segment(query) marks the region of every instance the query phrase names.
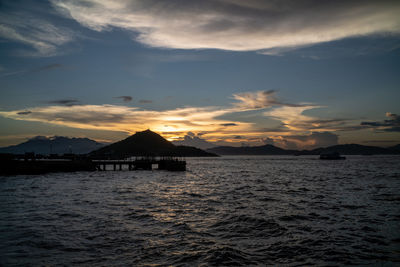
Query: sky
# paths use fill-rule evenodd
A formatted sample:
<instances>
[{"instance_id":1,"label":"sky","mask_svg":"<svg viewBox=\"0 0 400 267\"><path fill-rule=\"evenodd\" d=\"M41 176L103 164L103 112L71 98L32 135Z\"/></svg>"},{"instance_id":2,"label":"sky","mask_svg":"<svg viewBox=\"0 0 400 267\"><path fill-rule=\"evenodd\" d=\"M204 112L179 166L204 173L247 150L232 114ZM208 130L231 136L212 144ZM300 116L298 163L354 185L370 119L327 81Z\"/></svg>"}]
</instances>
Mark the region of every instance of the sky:
<instances>
[{"instance_id":1,"label":"sky","mask_svg":"<svg viewBox=\"0 0 400 267\"><path fill-rule=\"evenodd\" d=\"M335 1L301 0L292 1L284 0L127 0L123 1L107 0L42 0L2 0L0 6L0 147L17 144L35 136L53 136L86 137L102 142L118 141L138 131L150 129L173 141L181 140L211 143L215 145L250 146L268 144L291 149L309 149L321 146L352 143L389 147L400 142L400 1L339 0Z\"/></svg>"}]
</instances>

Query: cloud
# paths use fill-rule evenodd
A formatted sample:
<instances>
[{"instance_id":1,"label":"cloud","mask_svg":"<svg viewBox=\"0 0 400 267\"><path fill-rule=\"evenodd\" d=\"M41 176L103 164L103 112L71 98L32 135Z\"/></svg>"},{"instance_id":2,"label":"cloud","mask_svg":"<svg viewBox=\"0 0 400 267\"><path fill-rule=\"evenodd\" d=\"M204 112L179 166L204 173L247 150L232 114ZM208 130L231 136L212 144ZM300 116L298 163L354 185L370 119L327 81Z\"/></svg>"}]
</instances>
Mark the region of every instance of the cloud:
<instances>
[{"instance_id":1,"label":"cloud","mask_svg":"<svg viewBox=\"0 0 400 267\"><path fill-rule=\"evenodd\" d=\"M354 125L352 120L338 119L323 119L313 116L302 114L306 111L320 107L313 105L287 104L277 101L275 97L269 98L275 92L267 91L267 100L260 100L249 96L242 101L233 103L227 106L184 107L175 109L159 110L147 110L142 108L119 105L81 105L77 99L61 99L45 102L53 105L47 106L32 107L28 109L7 111L0 111L0 116L16 120L33 121L84 129L105 130L133 133L137 131L149 129L161 133L170 140L200 141L197 137L215 144L229 144L237 145L243 141L249 144L256 145L271 143L286 147L324 146L326 144L334 144L337 140L336 135L324 133L328 132L364 129L368 126ZM224 119L229 115L251 110L261 113L259 106L269 106L271 102L276 104L269 110L261 112L265 116L280 122L274 127L266 127L261 121L255 122L250 121L246 122L235 119ZM389 113L390 121L398 119L397 115ZM259 92L245 94L252 96L265 95Z\"/></svg>"},{"instance_id":2,"label":"cloud","mask_svg":"<svg viewBox=\"0 0 400 267\"><path fill-rule=\"evenodd\" d=\"M270 107L276 103L275 95L275 91L274 90L270 90L268 91L247 92L241 93L233 94L233 98L239 102L235 104L237 107L244 110L259 109Z\"/></svg>"},{"instance_id":3,"label":"cloud","mask_svg":"<svg viewBox=\"0 0 400 267\"><path fill-rule=\"evenodd\" d=\"M189 132L188 131L187 136L192 137L196 136L195 135L193 132Z\"/></svg>"},{"instance_id":4,"label":"cloud","mask_svg":"<svg viewBox=\"0 0 400 267\"><path fill-rule=\"evenodd\" d=\"M20 111L22 112L18 112L17 115L27 115L33 113L30 111Z\"/></svg>"},{"instance_id":5,"label":"cloud","mask_svg":"<svg viewBox=\"0 0 400 267\"><path fill-rule=\"evenodd\" d=\"M45 103L51 104L62 105L69 106L73 106L78 104L79 102L79 100L73 99L59 99L57 100L48 101Z\"/></svg>"},{"instance_id":6,"label":"cloud","mask_svg":"<svg viewBox=\"0 0 400 267\"><path fill-rule=\"evenodd\" d=\"M121 99L122 99L124 103L125 102L130 102L134 99L130 96L119 96L114 98Z\"/></svg>"},{"instance_id":7,"label":"cloud","mask_svg":"<svg viewBox=\"0 0 400 267\"><path fill-rule=\"evenodd\" d=\"M269 90L267 91L245 92L241 93L233 94L233 98L238 101L235 106L241 110L251 110L267 108L274 106L282 106L297 107L301 107L304 105L296 104L291 104L282 102L277 100L276 95L275 97L276 91L274 90Z\"/></svg>"},{"instance_id":8,"label":"cloud","mask_svg":"<svg viewBox=\"0 0 400 267\"><path fill-rule=\"evenodd\" d=\"M226 123L222 124L219 125L226 127L233 126L237 126L237 124L235 123Z\"/></svg>"},{"instance_id":9,"label":"cloud","mask_svg":"<svg viewBox=\"0 0 400 267\"><path fill-rule=\"evenodd\" d=\"M184 136L183 140L181 140L173 141L173 144L178 145L191 146L196 147L202 149L208 149L216 146L216 144L209 142L203 139L198 136L195 136L194 133L190 132L188 132L187 135Z\"/></svg>"},{"instance_id":10,"label":"cloud","mask_svg":"<svg viewBox=\"0 0 400 267\"><path fill-rule=\"evenodd\" d=\"M283 107L279 107L269 111L262 113L266 116L278 120L282 122L284 127L288 129L294 130L298 130L300 131L305 130L305 126L309 127L310 126L309 122L318 118L304 115L303 114L304 111L316 108L319 106L311 106L293 107L289 107L285 106Z\"/></svg>"},{"instance_id":11,"label":"cloud","mask_svg":"<svg viewBox=\"0 0 400 267\"><path fill-rule=\"evenodd\" d=\"M261 140L265 143L263 144L270 145L274 145L274 139L270 138L269 139L268 137Z\"/></svg>"},{"instance_id":12,"label":"cloud","mask_svg":"<svg viewBox=\"0 0 400 267\"><path fill-rule=\"evenodd\" d=\"M263 115L273 119L279 120L282 124L282 126L271 129L265 129L266 132L295 131L301 132L302 131L316 131L320 132L327 131L335 131L342 130L340 131L351 130L358 130L363 128L352 124L352 120L348 119L337 118L329 119L323 119L316 117L304 114L304 112L310 110L323 107L322 106L310 105L304 104L306 105L290 106L285 106L277 107L271 110L264 112Z\"/></svg>"},{"instance_id":13,"label":"cloud","mask_svg":"<svg viewBox=\"0 0 400 267\"><path fill-rule=\"evenodd\" d=\"M326 147L336 145L338 144L338 135L330 132L313 132L306 135L295 135L283 136L275 137L274 139L268 138L267 139L271 144L287 149L312 149L320 147Z\"/></svg>"},{"instance_id":14,"label":"cloud","mask_svg":"<svg viewBox=\"0 0 400 267\"><path fill-rule=\"evenodd\" d=\"M154 102L150 100L145 100L141 99L143 100L139 100L139 103L143 104L147 104L152 103Z\"/></svg>"},{"instance_id":15,"label":"cloud","mask_svg":"<svg viewBox=\"0 0 400 267\"><path fill-rule=\"evenodd\" d=\"M56 100L51 102L59 105L30 108L31 113L27 114L20 114L26 110L4 111L0 111L0 116L17 120L32 121L37 121L76 128L119 131L131 133L141 130L151 129L158 132L171 133L170 135L166 134L167 137L176 137L175 133L179 132L181 136L190 131L194 132L211 133L220 132L220 124L234 123L231 121L217 118L227 113L231 110L218 107L188 107L169 110L156 111L152 110L144 110L134 107L111 105L74 105L76 102L69 100ZM237 122L233 122L237 124L234 132L226 131L227 134L236 134L237 131L247 131L253 127L253 123Z\"/></svg>"},{"instance_id":16,"label":"cloud","mask_svg":"<svg viewBox=\"0 0 400 267\"><path fill-rule=\"evenodd\" d=\"M12 13L14 14L0 12L0 37L27 45L34 48L34 51L20 51L20 56L29 56L48 57L60 54L58 47L70 42L74 40L76 36L72 31L66 28L56 26L42 19L36 18L24 13Z\"/></svg>"},{"instance_id":17,"label":"cloud","mask_svg":"<svg viewBox=\"0 0 400 267\"><path fill-rule=\"evenodd\" d=\"M231 0L188 0L184 1L176 0L156 0L106 1L88 0L84 1L64 0L50 0L54 7L64 15L75 20L84 26L96 31L106 31L119 28L135 33L135 40L150 46L155 47L186 49L219 49L235 51L263 51L270 54L278 48L288 49L332 41L350 37L372 35L382 33L393 33L398 34L400 30L400 3L396 1L375 0L355 1L342 0L334 1L304 0L293 1L287 0L278 1L254 0L249 1Z\"/></svg>"},{"instance_id":18,"label":"cloud","mask_svg":"<svg viewBox=\"0 0 400 267\"><path fill-rule=\"evenodd\" d=\"M383 121L367 122L361 122L360 126L365 126L371 128L387 132L400 132L400 117L399 115L388 112L387 111L386 115L389 119Z\"/></svg>"}]
</instances>

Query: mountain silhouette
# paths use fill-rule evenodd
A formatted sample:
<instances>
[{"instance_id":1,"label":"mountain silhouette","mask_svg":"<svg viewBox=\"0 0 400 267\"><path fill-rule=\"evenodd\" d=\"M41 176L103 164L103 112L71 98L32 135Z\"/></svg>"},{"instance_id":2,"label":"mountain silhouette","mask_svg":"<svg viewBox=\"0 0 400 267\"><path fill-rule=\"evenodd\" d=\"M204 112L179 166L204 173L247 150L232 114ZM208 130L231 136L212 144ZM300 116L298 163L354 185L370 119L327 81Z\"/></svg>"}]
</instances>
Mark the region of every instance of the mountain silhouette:
<instances>
[{"instance_id":1,"label":"mountain silhouette","mask_svg":"<svg viewBox=\"0 0 400 267\"><path fill-rule=\"evenodd\" d=\"M100 158L108 157L115 158L124 158L132 156L178 156L197 157L223 155L318 155L322 153L338 152L343 155L359 155L400 154L400 144L391 147L385 148L373 146L367 146L356 144L337 145L324 148L318 148L311 150L287 150L271 145L267 145L248 147L241 147L221 146L210 148L205 151L191 146L178 146L168 141L158 134L148 130L135 134L121 141L108 145L103 144L87 138L71 138L59 136L49 137L41 136L37 136L23 143L16 145L0 148L0 153L23 154L27 152L32 152L45 155L70 153L79 154L88 154L93 157Z\"/></svg>"},{"instance_id":2,"label":"mountain silhouette","mask_svg":"<svg viewBox=\"0 0 400 267\"><path fill-rule=\"evenodd\" d=\"M32 138L27 141L20 144L6 147L0 148L0 153L23 154L27 152L33 152L37 154L47 155L50 154L63 154L67 153L82 154L90 153L89 152L100 148L104 146L104 144L95 141L87 138L71 138L59 136L49 137L41 136L37 136Z\"/></svg>"},{"instance_id":3,"label":"mountain silhouette","mask_svg":"<svg viewBox=\"0 0 400 267\"><path fill-rule=\"evenodd\" d=\"M131 136L125 139L109 145L99 149L90 153L90 157L101 158L125 158L135 156L200 156L216 156L215 154L207 152L197 148L185 146L176 146L158 134L147 129L146 131L138 132Z\"/></svg>"},{"instance_id":4,"label":"mountain silhouette","mask_svg":"<svg viewBox=\"0 0 400 267\"><path fill-rule=\"evenodd\" d=\"M287 150L270 145L257 146L249 147L239 147L221 146L213 148L207 149L206 151L220 155L319 155L323 153L337 152L344 155L361 155L384 154L400 154L400 144L389 148L384 148L372 146L365 146L357 144L346 144L344 145L337 145L324 148L319 148L311 150Z\"/></svg>"}]
</instances>

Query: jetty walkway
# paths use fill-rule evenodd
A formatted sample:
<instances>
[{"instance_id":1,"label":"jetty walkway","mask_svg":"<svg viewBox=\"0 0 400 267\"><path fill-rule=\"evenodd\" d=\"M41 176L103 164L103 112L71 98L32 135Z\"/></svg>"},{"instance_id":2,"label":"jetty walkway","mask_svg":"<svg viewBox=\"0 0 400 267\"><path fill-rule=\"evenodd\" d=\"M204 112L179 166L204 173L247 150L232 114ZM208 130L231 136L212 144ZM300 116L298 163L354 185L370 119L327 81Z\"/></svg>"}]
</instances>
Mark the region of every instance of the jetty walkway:
<instances>
[{"instance_id":1,"label":"jetty walkway","mask_svg":"<svg viewBox=\"0 0 400 267\"><path fill-rule=\"evenodd\" d=\"M85 157L80 157L78 156L72 157L72 155L48 158L50 157L40 157L31 153L28 155L18 155L4 154L0 155L0 175L34 174L38 174L56 172L96 171L123 171L146 170L151 170L155 169L159 170L176 171L186 171L186 161L180 158L170 157L139 157L120 160L106 159L93 159Z\"/></svg>"}]
</instances>

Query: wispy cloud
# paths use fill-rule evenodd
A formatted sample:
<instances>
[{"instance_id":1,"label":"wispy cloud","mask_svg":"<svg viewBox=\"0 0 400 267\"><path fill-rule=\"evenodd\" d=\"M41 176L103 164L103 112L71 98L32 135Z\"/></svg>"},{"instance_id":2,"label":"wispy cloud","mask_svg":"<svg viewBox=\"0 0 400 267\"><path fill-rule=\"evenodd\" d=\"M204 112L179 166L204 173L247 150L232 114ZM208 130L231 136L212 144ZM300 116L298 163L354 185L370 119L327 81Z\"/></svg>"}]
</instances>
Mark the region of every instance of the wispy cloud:
<instances>
[{"instance_id":1,"label":"wispy cloud","mask_svg":"<svg viewBox=\"0 0 400 267\"><path fill-rule=\"evenodd\" d=\"M165 136L172 138L183 137L187 132L191 131L213 139L221 138L235 141L233 137L245 133L250 134L256 130L254 123L223 119L222 120L221 116L231 113L244 111L235 105L224 107L187 107L168 110L157 111L153 110L145 110L134 107L111 105L77 105L79 102L75 99L59 99L46 102L53 106L35 107L29 109L29 113L24 110L19 110L4 112L0 112L0 115L9 118L18 120L35 121L67 126L76 128L106 130L122 131L131 133L149 128L156 131L164 133ZM265 132L260 132L256 134L265 134Z\"/></svg>"},{"instance_id":2,"label":"wispy cloud","mask_svg":"<svg viewBox=\"0 0 400 267\"><path fill-rule=\"evenodd\" d=\"M392 132L400 132L400 117L399 115L388 112L387 111L386 116L388 119L383 121L365 122L361 122L361 125L364 126L377 130L381 131Z\"/></svg>"},{"instance_id":3,"label":"wispy cloud","mask_svg":"<svg viewBox=\"0 0 400 267\"><path fill-rule=\"evenodd\" d=\"M344 0L332 1L304 0L292 1L288 0L276 1L255 0L249 1L227 0L188 0L184 1L174 0L158 0L104 1L88 0L84 1L62 0L49 0L61 13L96 31L102 31L120 28L137 33L135 39L140 42L155 47L187 49L204 49L208 48L238 51L258 50L268 54L279 54L281 51L350 37L371 35L379 33L393 33L398 34L400 30L400 5L399 1L380 0L352 1Z\"/></svg>"},{"instance_id":4,"label":"wispy cloud","mask_svg":"<svg viewBox=\"0 0 400 267\"><path fill-rule=\"evenodd\" d=\"M241 93L233 94L233 98L238 101L235 105L238 108L242 110L251 110L269 108L273 106L278 106L301 107L305 106L301 104L294 104L286 103L279 101L276 97L276 90L266 90L268 91L245 92Z\"/></svg>"},{"instance_id":5,"label":"wispy cloud","mask_svg":"<svg viewBox=\"0 0 400 267\"><path fill-rule=\"evenodd\" d=\"M30 56L47 57L54 56L60 53L59 46L63 45L75 39L75 34L67 28L56 26L47 21L34 17L25 13L12 13L14 14L0 12L0 37L10 40L22 43L34 48L34 51L30 50L24 50L19 52L19 55L24 56Z\"/></svg>"},{"instance_id":6,"label":"wispy cloud","mask_svg":"<svg viewBox=\"0 0 400 267\"><path fill-rule=\"evenodd\" d=\"M273 140L273 144L280 147L288 149L311 149L321 147L326 147L336 145L338 144L338 135L330 132L311 132L313 133L302 135L291 135L275 137Z\"/></svg>"},{"instance_id":7,"label":"wispy cloud","mask_svg":"<svg viewBox=\"0 0 400 267\"><path fill-rule=\"evenodd\" d=\"M310 105L301 105L297 106L285 106L277 107L271 110L264 112L263 114L268 117L280 121L283 125L275 129L278 132L291 131L296 132L319 131L317 132L328 131L351 130L358 130L363 128L352 124L352 120L340 118L326 119L319 118L314 116L306 115L303 113L306 111L318 108L322 108L322 106ZM269 130L274 131L274 128Z\"/></svg>"},{"instance_id":8,"label":"wispy cloud","mask_svg":"<svg viewBox=\"0 0 400 267\"><path fill-rule=\"evenodd\" d=\"M280 146L289 148L296 146L297 148L317 146L322 146L327 143L334 144L337 139L336 134L323 133L328 132L365 129L366 126L361 126L345 119L325 119L314 116L306 115L302 112L320 107L313 105L287 104L283 103L275 96L273 91L268 91L265 95L259 92L247 92L246 97L234 98L240 101L226 106L187 107L165 110L147 110L137 107L130 107L122 105L82 105L75 99L59 99L46 102L53 105L49 106L34 107L22 110L0 111L0 116L16 120L35 121L84 129L108 130L131 133L149 128L162 134L171 140L176 140L185 136L200 136L209 142L220 144L239 144L244 141L248 144L262 144L267 137ZM235 119L223 119L238 113L251 110L259 112L270 119L277 120L278 126L268 128L250 120L246 122ZM266 101L256 100L251 96L258 96ZM394 121L397 117L393 114L388 114ZM243 137L238 140L237 136Z\"/></svg>"},{"instance_id":9,"label":"wispy cloud","mask_svg":"<svg viewBox=\"0 0 400 267\"><path fill-rule=\"evenodd\" d=\"M132 132L149 128L159 132L181 132L183 134L189 131L202 132L214 132L219 130L221 124L234 123L231 121L218 119L219 116L226 114L227 110L222 110L216 107L208 107L198 108L192 107L161 111L156 111L140 110L137 108L123 106L107 105L79 105L75 106L67 105L62 106L53 106L30 108L31 113L27 113L23 110L19 110L6 112L0 112L0 115L12 119L30 121L37 121L78 128L121 131ZM241 123L235 122L237 130L246 130L252 127L252 123ZM62 104L68 104L63 101Z\"/></svg>"}]
</instances>

